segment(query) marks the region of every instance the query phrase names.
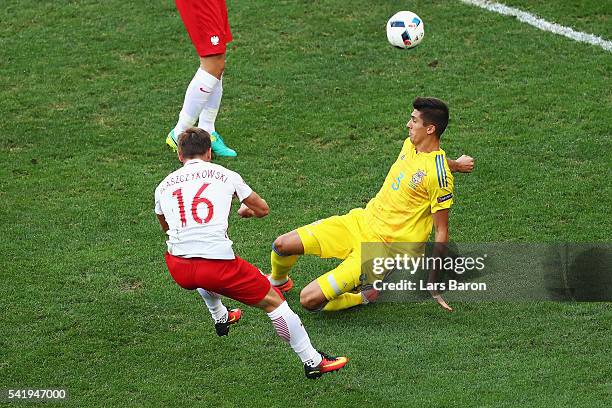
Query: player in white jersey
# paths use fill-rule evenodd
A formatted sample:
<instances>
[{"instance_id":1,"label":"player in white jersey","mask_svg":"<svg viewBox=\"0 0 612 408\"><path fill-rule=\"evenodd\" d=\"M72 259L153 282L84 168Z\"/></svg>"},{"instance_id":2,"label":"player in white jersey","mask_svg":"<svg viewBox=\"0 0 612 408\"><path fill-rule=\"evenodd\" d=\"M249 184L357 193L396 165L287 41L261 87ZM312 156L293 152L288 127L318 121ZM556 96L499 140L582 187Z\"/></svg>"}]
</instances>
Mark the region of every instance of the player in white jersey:
<instances>
[{"instance_id":1,"label":"player in white jersey","mask_svg":"<svg viewBox=\"0 0 612 408\"><path fill-rule=\"evenodd\" d=\"M219 336L227 335L231 324L237 323L241 317L240 309L227 310L221 301L220 294L264 310L271 320L278 335L289 344L303 362L306 378L319 378L323 373L340 370L349 360L345 357L331 357L314 349L299 317L291 310L280 291L272 286L259 269L234 254L231 240L227 237L228 217L234 195L242 204L237 213L244 218L267 216L269 209L267 203L245 183L239 174L211 162L211 147L210 134L198 128L189 128L179 136L178 145L179 160L183 163L183 167L171 173L155 189L155 211L163 230L168 236L165 258L170 273L178 285L189 290L197 289L204 300L215 322L215 328Z\"/></svg>"}]
</instances>

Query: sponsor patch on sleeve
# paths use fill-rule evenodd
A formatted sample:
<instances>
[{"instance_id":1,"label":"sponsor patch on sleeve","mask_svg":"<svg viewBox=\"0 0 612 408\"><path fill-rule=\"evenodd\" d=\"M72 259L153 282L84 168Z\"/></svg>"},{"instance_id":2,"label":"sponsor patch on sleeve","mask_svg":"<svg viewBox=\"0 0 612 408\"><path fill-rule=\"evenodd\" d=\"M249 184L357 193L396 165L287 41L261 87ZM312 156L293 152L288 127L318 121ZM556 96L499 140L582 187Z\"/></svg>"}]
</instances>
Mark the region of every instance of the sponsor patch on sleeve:
<instances>
[{"instance_id":1,"label":"sponsor patch on sleeve","mask_svg":"<svg viewBox=\"0 0 612 408\"><path fill-rule=\"evenodd\" d=\"M450 193L448 194L437 198L437 202L440 203L447 201L451 199L452 199L453 195L454 194Z\"/></svg>"}]
</instances>

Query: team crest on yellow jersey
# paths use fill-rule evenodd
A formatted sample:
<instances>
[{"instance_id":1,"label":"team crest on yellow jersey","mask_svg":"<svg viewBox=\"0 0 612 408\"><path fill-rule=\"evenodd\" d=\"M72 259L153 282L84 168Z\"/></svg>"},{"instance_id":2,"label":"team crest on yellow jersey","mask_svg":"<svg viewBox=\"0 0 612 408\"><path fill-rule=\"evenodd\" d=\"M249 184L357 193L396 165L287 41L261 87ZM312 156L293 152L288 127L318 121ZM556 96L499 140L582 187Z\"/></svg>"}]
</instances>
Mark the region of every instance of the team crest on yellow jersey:
<instances>
[{"instance_id":1,"label":"team crest on yellow jersey","mask_svg":"<svg viewBox=\"0 0 612 408\"><path fill-rule=\"evenodd\" d=\"M416 190L417 186L421 183L423 179L426 175L425 171L421 169L419 169L411 178L409 185L413 190Z\"/></svg>"}]
</instances>

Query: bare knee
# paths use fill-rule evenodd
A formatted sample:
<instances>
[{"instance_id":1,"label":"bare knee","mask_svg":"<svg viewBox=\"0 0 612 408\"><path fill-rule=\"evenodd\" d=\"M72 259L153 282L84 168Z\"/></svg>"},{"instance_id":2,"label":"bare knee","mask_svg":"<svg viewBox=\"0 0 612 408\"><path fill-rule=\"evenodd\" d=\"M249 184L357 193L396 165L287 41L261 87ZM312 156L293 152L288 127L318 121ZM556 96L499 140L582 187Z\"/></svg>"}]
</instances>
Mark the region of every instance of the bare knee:
<instances>
[{"instance_id":1,"label":"bare knee","mask_svg":"<svg viewBox=\"0 0 612 408\"><path fill-rule=\"evenodd\" d=\"M317 311L321 309L325 303L325 299L321 297L321 295L307 286L307 287L303 289L300 293L300 302L303 308L310 311Z\"/></svg>"},{"instance_id":2,"label":"bare knee","mask_svg":"<svg viewBox=\"0 0 612 408\"><path fill-rule=\"evenodd\" d=\"M283 255L286 255L287 247L287 241L286 237L287 233L276 238L273 244L276 252Z\"/></svg>"},{"instance_id":3,"label":"bare knee","mask_svg":"<svg viewBox=\"0 0 612 408\"><path fill-rule=\"evenodd\" d=\"M271 287L265 297L258 303L253 305L254 306L264 310L267 314L273 311L282 304L286 300L279 293L278 291Z\"/></svg>"},{"instance_id":4,"label":"bare knee","mask_svg":"<svg viewBox=\"0 0 612 408\"><path fill-rule=\"evenodd\" d=\"M293 231L292 232L284 234L276 238L274 242L274 248L277 253L284 256L289 255L298 255L303 254L303 246L297 232Z\"/></svg>"},{"instance_id":5,"label":"bare knee","mask_svg":"<svg viewBox=\"0 0 612 408\"><path fill-rule=\"evenodd\" d=\"M200 57L200 67L207 72L212 75L219 79L220 79L225 67L226 54L217 54L203 57Z\"/></svg>"}]
</instances>

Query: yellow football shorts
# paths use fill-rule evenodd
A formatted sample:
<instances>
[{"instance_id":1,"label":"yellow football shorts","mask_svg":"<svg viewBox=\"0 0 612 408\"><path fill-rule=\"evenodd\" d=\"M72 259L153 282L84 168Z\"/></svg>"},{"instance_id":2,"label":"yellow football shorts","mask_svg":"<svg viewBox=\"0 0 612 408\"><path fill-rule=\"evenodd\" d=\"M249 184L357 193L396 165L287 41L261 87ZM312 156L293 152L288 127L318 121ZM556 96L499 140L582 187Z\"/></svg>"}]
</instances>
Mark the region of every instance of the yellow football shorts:
<instances>
[{"instance_id":1,"label":"yellow football shorts","mask_svg":"<svg viewBox=\"0 0 612 408\"><path fill-rule=\"evenodd\" d=\"M322 258L335 258L344 260L338 267L320 276L317 281L325 297L330 300L346 292L352 291L360 285L361 269L361 242L380 242L380 238L366 227L364 220L364 208L357 208L342 216L333 216L296 229L304 247L304 254L316 255Z\"/></svg>"}]
</instances>

